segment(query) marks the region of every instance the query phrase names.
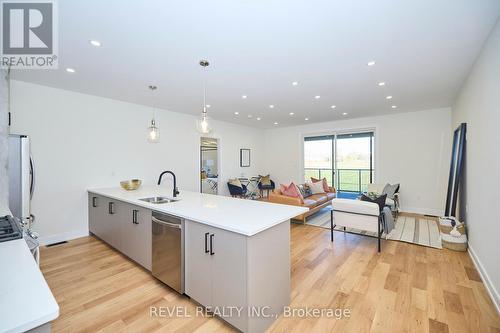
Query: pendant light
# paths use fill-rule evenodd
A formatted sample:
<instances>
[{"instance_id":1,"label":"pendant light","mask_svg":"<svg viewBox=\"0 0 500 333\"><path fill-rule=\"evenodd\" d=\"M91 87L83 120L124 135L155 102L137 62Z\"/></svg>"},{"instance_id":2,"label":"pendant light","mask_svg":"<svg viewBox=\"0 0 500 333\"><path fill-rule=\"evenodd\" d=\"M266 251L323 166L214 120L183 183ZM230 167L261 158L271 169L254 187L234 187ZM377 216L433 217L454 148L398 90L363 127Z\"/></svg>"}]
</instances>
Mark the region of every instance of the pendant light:
<instances>
[{"instance_id":1,"label":"pendant light","mask_svg":"<svg viewBox=\"0 0 500 333\"><path fill-rule=\"evenodd\" d=\"M209 118L207 114L206 93L206 81L204 77L203 92L203 105L201 117L197 120L197 129L200 134L204 134L205 135L211 133L212 129L210 123ZM209 62L206 60L201 60L199 63L203 68L206 72L206 68L209 66Z\"/></svg>"},{"instance_id":2,"label":"pendant light","mask_svg":"<svg viewBox=\"0 0 500 333\"><path fill-rule=\"evenodd\" d=\"M148 137L147 135L148 142L153 143L159 143L160 137L160 132L156 125L154 117L153 117L151 121L151 126L147 128ZM157 87L151 84L148 88L153 92L157 89Z\"/></svg>"}]
</instances>

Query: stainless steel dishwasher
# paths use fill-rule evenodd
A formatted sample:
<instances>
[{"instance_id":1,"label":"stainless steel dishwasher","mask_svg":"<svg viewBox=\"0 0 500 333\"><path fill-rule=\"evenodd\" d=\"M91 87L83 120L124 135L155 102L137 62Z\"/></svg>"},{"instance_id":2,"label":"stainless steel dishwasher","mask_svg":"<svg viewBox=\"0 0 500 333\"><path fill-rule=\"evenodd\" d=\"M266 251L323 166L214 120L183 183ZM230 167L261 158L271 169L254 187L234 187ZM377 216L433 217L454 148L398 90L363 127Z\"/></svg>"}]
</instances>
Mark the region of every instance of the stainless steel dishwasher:
<instances>
[{"instance_id":1,"label":"stainless steel dishwasher","mask_svg":"<svg viewBox=\"0 0 500 333\"><path fill-rule=\"evenodd\" d=\"M152 214L152 273L155 277L180 293L184 293L184 224L182 219L177 217L154 211Z\"/></svg>"}]
</instances>

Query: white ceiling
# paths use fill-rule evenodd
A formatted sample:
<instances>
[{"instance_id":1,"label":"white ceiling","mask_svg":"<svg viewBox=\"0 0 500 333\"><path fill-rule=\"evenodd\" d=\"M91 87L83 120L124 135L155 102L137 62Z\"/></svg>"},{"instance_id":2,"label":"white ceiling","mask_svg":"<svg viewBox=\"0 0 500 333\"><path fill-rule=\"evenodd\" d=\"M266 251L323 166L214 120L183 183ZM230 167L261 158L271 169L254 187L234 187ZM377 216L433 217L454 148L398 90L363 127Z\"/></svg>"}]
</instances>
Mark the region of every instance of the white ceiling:
<instances>
[{"instance_id":1,"label":"white ceiling","mask_svg":"<svg viewBox=\"0 0 500 333\"><path fill-rule=\"evenodd\" d=\"M211 62L207 72L209 115L216 119L265 128L302 124L306 116L313 122L450 106L480 49L500 14L500 1L496 0L336 0L314 1L309 0L197 1L165 1L82 0L78 1L59 1L60 70L18 71L12 75L15 79L192 114L200 114L202 102L202 70L198 63L201 58ZM102 41L102 47L90 46L89 39ZM150 83L158 86L156 93L148 90ZM65 67L75 68L76 73L66 73ZM369 60L377 61L374 66L366 66ZM383 88L377 85L378 81L387 82ZM393 100L385 100L386 95L393 95Z\"/></svg>"}]
</instances>

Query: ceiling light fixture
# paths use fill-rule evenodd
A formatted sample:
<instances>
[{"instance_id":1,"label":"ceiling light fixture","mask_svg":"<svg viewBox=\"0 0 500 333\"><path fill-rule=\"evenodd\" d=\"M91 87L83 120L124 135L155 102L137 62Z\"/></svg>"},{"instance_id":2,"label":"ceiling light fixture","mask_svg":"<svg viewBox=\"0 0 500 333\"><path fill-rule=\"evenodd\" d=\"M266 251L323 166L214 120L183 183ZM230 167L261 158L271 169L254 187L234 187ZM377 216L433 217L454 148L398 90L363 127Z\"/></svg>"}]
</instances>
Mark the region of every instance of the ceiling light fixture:
<instances>
[{"instance_id":1,"label":"ceiling light fixture","mask_svg":"<svg viewBox=\"0 0 500 333\"><path fill-rule=\"evenodd\" d=\"M76 72L75 69L71 68L66 68L66 71L69 73L75 73Z\"/></svg>"},{"instance_id":2,"label":"ceiling light fixture","mask_svg":"<svg viewBox=\"0 0 500 333\"><path fill-rule=\"evenodd\" d=\"M396 105L392 105L391 107L392 109L396 109L398 107Z\"/></svg>"},{"instance_id":3,"label":"ceiling light fixture","mask_svg":"<svg viewBox=\"0 0 500 333\"><path fill-rule=\"evenodd\" d=\"M247 95L242 95L242 97L241 95L242 99L247 99Z\"/></svg>"},{"instance_id":4,"label":"ceiling light fixture","mask_svg":"<svg viewBox=\"0 0 500 333\"><path fill-rule=\"evenodd\" d=\"M239 112L234 112L235 115L239 115Z\"/></svg>"},{"instance_id":5,"label":"ceiling light fixture","mask_svg":"<svg viewBox=\"0 0 500 333\"><path fill-rule=\"evenodd\" d=\"M318 99L320 99L321 96L319 95L317 95L313 98Z\"/></svg>"},{"instance_id":6,"label":"ceiling light fixture","mask_svg":"<svg viewBox=\"0 0 500 333\"><path fill-rule=\"evenodd\" d=\"M292 82L293 87L294 86L297 86L299 84L297 83L299 82L296 81Z\"/></svg>"},{"instance_id":7,"label":"ceiling light fixture","mask_svg":"<svg viewBox=\"0 0 500 333\"><path fill-rule=\"evenodd\" d=\"M378 86L385 86L386 83L384 82L380 82L379 81Z\"/></svg>"},{"instance_id":8,"label":"ceiling light fixture","mask_svg":"<svg viewBox=\"0 0 500 333\"><path fill-rule=\"evenodd\" d=\"M303 119L306 121L307 121L310 119L308 118Z\"/></svg>"},{"instance_id":9,"label":"ceiling light fixture","mask_svg":"<svg viewBox=\"0 0 500 333\"><path fill-rule=\"evenodd\" d=\"M289 115L292 116L294 115L294 112L290 112Z\"/></svg>"},{"instance_id":10,"label":"ceiling light fixture","mask_svg":"<svg viewBox=\"0 0 500 333\"><path fill-rule=\"evenodd\" d=\"M206 107L209 108L212 106L209 104L207 104Z\"/></svg>"},{"instance_id":11,"label":"ceiling light fixture","mask_svg":"<svg viewBox=\"0 0 500 333\"><path fill-rule=\"evenodd\" d=\"M269 105L269 108L272 108L270 109L274 108L274 105L270 104L272 105Z\"/></svg>"},{"instance_id":12,"label":"ceiling light fixture","mask_svg":"<svg viewBox=\"0 0 500 333\"><path fill-rule=\"evenodd\" d=\"M102 45L100 41L94 40L89 40L89 43L93 46L97 47L101 47Z\"/></svg>"},{"instance_id":13,"label":"ceiling light fixture","mask_svg":"<svg viewBox=\"0 0 500 333\"><path fill-rule=\"evenodd\" d=\"M148 142L153 143L158 143L160 139L160 132L158 128L156 127L156 123L153 114L153 117L151 121L151 125L147 129L148 137L147 135ZM157 89L157 87L153 85L149 85L148 87L152 93L153 92Z\"/></svg>"},{"instance_id":14,"label":"ceiling light fixture","mask_svg":"<svg viewBox=\"0 0 500 333\"><path fill-rule=\"evenodd\" d=\"M372 60L373 61L370 61L366 64L369 66L374 66L376 62Z\"/></svg>"},{"instance_id":15,"label":"ceiling light fixture","mask_svg":"<svg viewBox=\"0 0 500 333\"><path fill-rule=\"evenodd\" d=\"M274 122L274 125L278 125L278 122Z\"/></svg>"},{"instance_id":16,"label":"ceiling light fixture","mask_svg":"<svg viewBox=\"0 0 500 333\"><path fill-rule=\"evenodd\" d=\"M389 100L393 98L393 96L390 95L385 97L387 98L385 99Z\"/></svg>"},{"instance_id":17,"label":"ceiling light fixture","mask_svg":"<svg viewBox=\"0 0 500 333\"><path fill-rule=\"evenodd\" d=\"M342 115L344 115L344 116L348 114L347 112L343 112Z\"/></svg>"},{"instance_id":18,"label":"ceiling light fixture","mask_svg":"<svg viewBox=\"0 0 500 333\"><path fill-rule=\"evenodd\" d=\"M262 119L259 117L257 117L256 120L260 121Z\"/></svg>"},{"instance_id":19,"label":"ceiling light fixture","mask_svg":"<svg viewBox=\"0 0 500 333\"><path fill-rule=\"evenodd\" d=\"M198 131L202 134L209 134L212 130L207 113L206 94L206 81L204 77L203 88L203 107L202 111L201 116L197 121L197 127ZM209 65L209 62L206 60L200 60L199 64L203 67L203 68L206 73L206 69Z\"/></svg>"},{"instance_id":20,"label":"ceiling light fixture","mask_svg":"<svg viewBox=\"0 0 500 333\"><path fill-rule=\"evenodd\" d=\"M331 105L331 109L335 109L336 107L336 105Z\"/></svg>"}]
</instances>

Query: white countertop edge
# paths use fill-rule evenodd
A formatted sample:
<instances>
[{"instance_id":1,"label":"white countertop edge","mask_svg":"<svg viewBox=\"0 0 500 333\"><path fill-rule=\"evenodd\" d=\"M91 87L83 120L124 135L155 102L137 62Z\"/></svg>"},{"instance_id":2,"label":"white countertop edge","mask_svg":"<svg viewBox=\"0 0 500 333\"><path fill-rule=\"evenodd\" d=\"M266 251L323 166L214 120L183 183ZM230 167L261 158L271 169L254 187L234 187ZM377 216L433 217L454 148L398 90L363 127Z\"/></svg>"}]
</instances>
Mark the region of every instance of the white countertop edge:
<instances>
[{"instance_id":1,"label":"white countertop edge","mask_svg":"<svg viewBox=\"0 0 500 333\"><path fill-rule=\"evenodd\" d=\"M15 328L9 329L5 332L8 333L22 333L46 324L58 318L59 314L59 309L58 307L56 311L44 316L31 321L24 324Z\"/></svg>"},{"instance_id":2,"label":"white countertop edge","mask_svg":"<svg viewBox=\"0 0 500 333\"><path fill-rule=\"evenodd\" d=\"M309 208L304 207L264 202L259 202L268 205L273 205L290 207L294 207L294 212L267 225L260 228L255 229L251 232L246 232L240 229L229 226L206 221L181 214L177 212L171 212L167 209L161 209L166 206L155 205L147 202L136 199L132 199L104 192L109 189L103 188L105 189L88 189L87 192L118 200L127 203L155 211L163 212L167 214L171 214L179 217L207 225L244 235L250 237L274 226L287 221L296 216L309 211ZM225 197L226 199L243 200L237 198Z\"/></svg>"}]
</instances>

